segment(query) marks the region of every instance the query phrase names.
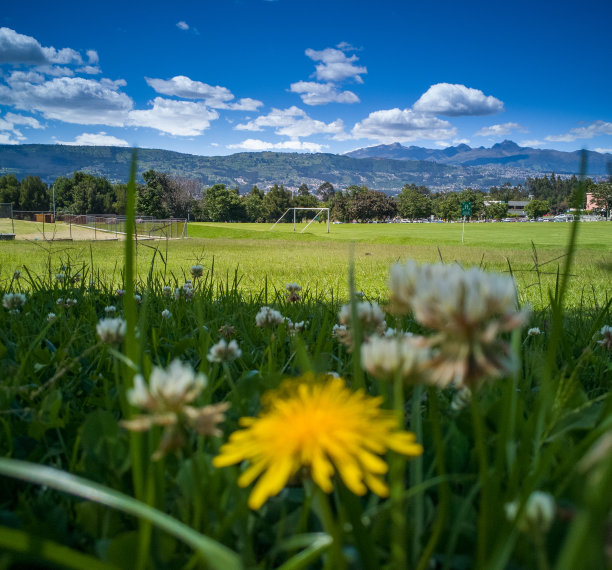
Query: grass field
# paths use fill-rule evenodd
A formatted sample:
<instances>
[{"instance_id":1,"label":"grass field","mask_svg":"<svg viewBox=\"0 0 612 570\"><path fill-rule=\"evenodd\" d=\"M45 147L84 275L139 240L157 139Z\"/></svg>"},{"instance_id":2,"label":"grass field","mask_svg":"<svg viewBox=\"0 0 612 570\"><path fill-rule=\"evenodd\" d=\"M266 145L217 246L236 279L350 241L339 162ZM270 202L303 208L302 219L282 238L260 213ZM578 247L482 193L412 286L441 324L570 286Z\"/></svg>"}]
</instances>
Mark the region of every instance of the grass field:
<instances>
[{"instance_id":1,"label":"grass field","mask_svg":"<svg viewBox=\"0 0 612 570\"><path fill-rule=\"evenodd\" d=\"M547 306L547 290L554 286L557 270L563 258L571 224L559 223L531 223L465 224L465 243L461 244L462 224L352 224L332 225L327 235L325 224L312 224L304 234L299 233L304 224L293 230L293 224L280 224L270 232L271 224L232 224L190 223L188 229L188 239L165 242L143 242L138 245L138 271L141 278L149 271L152 261L169 282L181 281L191 265L201 263L222 282L234 278L236 271L243 291L259 292L266 282L270 290L282 289L288 281L297 281L317 295L346 295L348 266L352 255L355 265L356 286L372 298L384 298L390 263L410 258L422 261L456 262L467 266L476 264L495 271L513 271L523 300L537 306ZM0 278L9 280L15 269L26 266L34 274L56 273L67 261L92 268L98 279L120 283L123 247L120 242L95 242L81 241L52 243L31 240L0 243ZM612 265L612 223L581 223L578 236L578 252L568 301L573 306L602 304L610 295L610 269Z\"/></svg>"}]
</instances>

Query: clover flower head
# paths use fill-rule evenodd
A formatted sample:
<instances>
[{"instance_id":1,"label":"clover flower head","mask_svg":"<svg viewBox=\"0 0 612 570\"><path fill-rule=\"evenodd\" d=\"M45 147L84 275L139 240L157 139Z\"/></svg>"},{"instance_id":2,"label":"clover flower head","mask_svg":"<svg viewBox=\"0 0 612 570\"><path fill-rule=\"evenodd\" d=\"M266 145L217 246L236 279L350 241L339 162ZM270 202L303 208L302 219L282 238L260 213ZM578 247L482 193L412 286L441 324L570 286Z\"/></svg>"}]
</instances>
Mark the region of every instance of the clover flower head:
<instances>
[{"instance_id":1,"label":"clover flower head","mask_svg":"<svg viewBox=\"0 0 612 570\"><path fill-rule=\"evenodd\" d=\"M21 271L19 269L15 269L13 275L13 279L17 280L19 279L21 275Z\"/></svg>"},{"instance_id":2,"label":"clover flower head","mask_svg":"<svg viewBox=\"0 0 612 570\"><path fill-rule=\"evenodd\" d=\"M240 425L244 428L233 433L213 461L214 467L223 467L247 461L251 464L238 479L238 486L245 487L257 480L248 502L250 508L259 509L268 498L278 494L292 477L307 472L313 480L325 493L333 491L333 476L336 471L349 490L358 495L364 495L368 489L383 497L388 496L388 488L383 478L389 467L381 456L389 449L410 457L422 455L423 447L415 442L414 434L399 429L397 418L391 411L381 409L382 397L370 397L362 391L354 392L347 387L343 379L326 375L316 379L311 373L302 377L284 382L278 389L263 396L264 409L257 418L241 418Z\"/></svg>"},{"instance_id":3,"label":"clover flower head","mask_svg":"<svg viewBox=\"0 0 612 570\"><path fill-rule=\"evenodd\" d=\"M90 279L89 282L89 284L90 288L94 288L96 285L96 281L94 279Z\"/></svg>"},{"instance_id":4,"label":"clover flower head","mask_svg":"<svg viewBox=\"0 0 612 570\"><path fill-rule=\"evenodd\" d=\"M162 319L167 320L171 318L172 317L172 313L167 309L164 309L161 313L161 315Z\"/></svg>"},{"instance_id":5,"label":"clover flower head","mask_svg":"<svg viewBox=\"0 0 612 570\"><path fill-rule=\"evenodd\" d=\"M555 516L555 501L553 496L548 493L540 491L534 491L528 498L522 515L517 519L520 505L516 500L505 505L506 518L511 522L516 522L518 528L521 532L528 533L536 532L541 533L546 533L550 528Z\"/></svg>"},{"instance_id":6,"label":"clover flower head","mask_svg":"<svg viewBox=\"0 0 612 570\"><path fill-rule=\"evenodd\" d=\"M452 383L474 387L485 378L493 378L510 374L515 368L517 363L508 343L499 337L501 333L510 331L523 326L529 311L517 309L515 284L511 277L487 273L478 268L464 269L457 265L435 264L418 265L413 260L402 264L396 264L390 269L391 308L400 314L411 311L418 322L437 333L428 340L435 353L430 365L431 379L442 388Z\"/></svg>"},{"instance_id":7,"label":"clover flower head","mask_svg":"<svg viewBox=\"0 0 612 570\"><path fill-rule=\"evenodd\" d=\"M52 312L49 312L46 318L48 322L52 323L56 321L56 314Z\"/></svg>"},{"instance_id":8,"label":"clover flower head","mask_svg":"<svg viewBox=\"0 0 612 570\"><path fill-rule=\"evenodd\" d=\"M126 291L125 289L117 289L116 291L116 295L119 297L121 297L125 295Z\"/></svg>"},{"instance_id":9,"label":"clover flower head","mask_svg":"<svg viewBox=\"0 0 612 570\"><path fill-rule=\"evenodd\" d=\"M117 311L116 306L112 305L109 305L104 308L105 313L108 314L113 314Z\"/></svg>"},{"instance_id":10,"label":"clover flower head","mask_svg":"<svg viewBox=\"0 0 612 570\"><path fill-rule=\"evenodd\" d=\"M284 322L284 318L280 312L267 306L263 306L256 315L255 319L256 325L261 328L268 327L274 327L279 325Z\"/></svg>"},{"instance_id":11,"label":"clover flower head","mask_svg":"<svg viewBox=\"0 0 612 570\"><path fill-rule=\"evenodd\" d=\"M142 300L142 296L139 294L134 294L134 299L136 303L137 304L141 304Z\"/></svg>"},{"instance_id":12,"label":"clover flower head","mask_svg":"<svg viewBox=\"0 0 612 570\"><path fill-rule=\"evenodd\" d=\"M66 298L64 301L64 307L69 308L77 304L77 299L75 298Z\"/></svg>"},{"instance_id":13,"label":"clover flower head","mask_svg":"<svg viewBox=\"0 0 612 570\"><path fill-rule=\"evenodd\" d=\"M224 421L224 414L230 404L224 402L199 408L189 405L200 393L206 384L206 377L202 374L196 374L190 366L182 364L179 360L173 360L166 370L155 366L151 374L148 385L140 374L135 376L133 388L127 391L127 399L133 406L143 409L145 413L120 422L124 428L134 431L147 431L155 425L162 426L164 429L160 443L152 458L157 461L171 451L177 450L186 443L185 431L189 428L201 435L222 435L216 424Z\"/></svg>"},{"instance_id":14,"label":"clover flower head","mask_svg":"<svg viewBox=\"0 0 612 570\"><path fill-rule=\"evenodd\" d=\"M234 326L227 324L223 324L218 330L218 334L222 337L226 339L230 338L236 334L236 330Z\"/></svg>"},{"instance_id":15,"label":"clover flower head","mask_svg":"<svg viewBox=\"0 0 612 570\"><path fill-rule=\"evenodd\" d=\"M540 329L538 327L535 327L528 329L527 334L529 336L538 336L542 334Z\"/></svg>"},{"instance_id":16,"label":"clover flower head","mask_svg":"<svg viewBox=\"0 0 612 570\"><path fill-rule=\"evenodd\" d=\"M382 310L376 302L361 301L356 303L356 311L360 329L364 340L366 340L372 336L382 336L387 328L384 314ZM346 327L346 334L335 335L340 342L351 349L353 342L352 306L350 303L342 306L338 315L338 325Z\"/></svg>"},{"instance_id":17,"label":"clover flower head","mask_svg":"<svg viewBox=\"0 0 612 570\"><path fill-rule=\"evenodd\" d=\"M335 324L332 328L332 336L342 344L350 346L352 342L351 337L347 328L346 325L341 325Z\"/></svg>"},{"instance_id":18,"label":"clover flower head","mask_svg":"<svg viewBox=\"0 0 612 570\"><path fill-rule=\"evenodd\" d=\"M72 277L72 281L75 285L76 284L80 282L82 277L81 274L82 273L77 273Z\"/></svg>"},{"instance_id":19,"label":"clover flower head","mask_svg":"<svg viewBox=\"0 0 612 570\"><path fill-rule=\"evenodd\" d=\"M210 362L220 363L233 361L241 356L242 352L237 343L236 340L232 340L228 343L225 339L220 339L220 341L212 346L207 355L207 360Z\"/></svg>"},{"instance_id":20,"label":"clover flower head","mask_svg":"<svg viewBox=\"0 0 612 570\"><path fill-rule=\"evenodd\" d=\"M97 334L101 341L107 344L119 344L124 341L126 332L126 321L120 318L104 318L99 320L96 329Z\"/></svg>"},{"instance_id":21,"label":"clover flower head","mask_svg":"<svg viewBox=\"0 0 612 570\"><path fill-rule=\"evenodd\" d=\"M190 271L191 274L194 279L197 278L202 277L204 269L202 265L198 264L191 266Z\"/></svg>"},{"instance_id":22,"label":"clover flower head","mask_svg":"<svg viewBox=\"0 0 612 570\"><path fill-rule=\"evenodd\" d=\"M415 335L399 337L383 337L371 336L361 347L361 353L362 365L370 374L378 379L392 381L399 376L404 382L415 383L425 379L424 373L432 353L428 346L425 338Z\"/></svg>"},{"instance_id":23,"label":"clover flower head","mask_svg":"<svg viewBox=\"0 0 612 570\"><path fill-rule=\"evenodd\" d=\"M11 311L16 311L23 306L26 300L26 295L22 293L5 293L3 297L2 303L4 308Z\"/></svg>"},{"instance_id":24,"label":"clover flower head","mask_svg":"<svg viewBox=\"0 0 612 570\"><path fill-rule=\"evenodd\" d=\"M300 301L301 297L299 293L302 289L302 287L296 283L292 282L285 285L287 291L286 298L287 302L295 303Z\"/></svg>"},{"instance_id":25,"label":"clover flower head","mask_svg":"<svg viewBox=\"0 0 612 570\"><path fill-rule=\"evenodd\" d=\"M290 336L294 336L299 333L303 332L306 326L306 321L294 322L288 318L285 319L288 333Z\"/></svg>"},{"instance_id":26,"label":"clover flower head","mask_svg":"<svg viewBox=\"0 0 612 570\"><path fill-rule=\"evenodd\" d=\"M165 297L169 297L172 293L172 288L169 286L164 286L162 290L162 292Z\"/></svg>"},{"instance_id":27,"label":"clover flower head","mask_svg":"<svg viewBox=\"0 0 612 570\"><path fill-rule=\"evenodd\" d=\"M56 280L61 283L64 282L65 278L65 274L63 273L57 273L55 277Z\"/></svg>"},{"instance_id":28,"label":"clover flower head","mask_svg":"<svg viewBox=\"0 0 612 570\"><path fill-rule=\"evenodd\" d=\"M604 338L598 341L597 341L599 345L609 350L612 350L612 326L604 325L600 331L600 333Z\"/></svg>"},{"instance_id":29,"label":"clover flower head","mask_svg":"<svg viewBox=\"0 0 612 570\"><path fill-rule=\"evenodd\" d=\"M470 403L472 399L472 392L468 387L463 386L456 390L450 405L451 410L455 412L459 412L467 407Z\"/></svg>"}]
</instances>

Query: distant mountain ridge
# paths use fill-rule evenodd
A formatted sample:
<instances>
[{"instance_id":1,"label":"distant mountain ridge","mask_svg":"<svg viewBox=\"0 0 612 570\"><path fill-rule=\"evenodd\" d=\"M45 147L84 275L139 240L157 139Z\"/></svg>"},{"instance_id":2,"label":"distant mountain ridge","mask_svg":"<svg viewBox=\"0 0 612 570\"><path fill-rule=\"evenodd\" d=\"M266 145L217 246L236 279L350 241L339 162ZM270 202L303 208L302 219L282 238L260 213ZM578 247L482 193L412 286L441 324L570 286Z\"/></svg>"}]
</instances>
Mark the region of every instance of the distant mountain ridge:
<instances>
[{"instance_id":1,"label":"distant mountain ridge","mask_svg":"<svg viewBox=\"0 0 612 570\"><path fill-rule=\"evenodd\" d=\"M565 155L566 169L543 153L537 165L531 157L527 168L526 150L508 141L488 149L471 149L467 144L440 150L392 144L363 149L344 155L317 153L244 152L226 156L202 156L157 149L138 149L138 176L150 169L177 176L195 179L207 186L218 183L248 191L254 184L264 189L278 183L295 190L304 182L312 191L325 181L341 189L351 185L361 185L391 193L399 192L405 184L424 185L435 191L458 190L468 187L487 189L495 185L523 183L526 178L553 172L571 174L578 173L579 153L561 153L557 151L537 151ZM28 144L24 145L0 145L0 174L14 173L19 178L31 175L39 176L48 184L61 176L70 177L76 171L82 171L117 182L127 182L132 150L124 147ZM589 175L606 175L604 158L612 156L589 152Z\"/></svg>"},{"instance_id":2,"label":"distant mountain ridge","mask_svg":"<svg viewBox=\"0 0 612 570\"><path fill-rule=\"evenodd\" d=\"M440 164L470 166L505 165L541 173L578 174L581 151L568 152L549 149L537 149L529 147L522 147L509 139L496 144L489 148L482 147L473 148L465 144L439 149L431 149L415 146L406 147L398 143L368 147L345 153L352 158L380 158L400 160L422 160L435 162ZM612 154L587 151L587 162L588 174L596 176L605 176L608 172L608 164L612 164Z\"/></svg>"}]
</instances>

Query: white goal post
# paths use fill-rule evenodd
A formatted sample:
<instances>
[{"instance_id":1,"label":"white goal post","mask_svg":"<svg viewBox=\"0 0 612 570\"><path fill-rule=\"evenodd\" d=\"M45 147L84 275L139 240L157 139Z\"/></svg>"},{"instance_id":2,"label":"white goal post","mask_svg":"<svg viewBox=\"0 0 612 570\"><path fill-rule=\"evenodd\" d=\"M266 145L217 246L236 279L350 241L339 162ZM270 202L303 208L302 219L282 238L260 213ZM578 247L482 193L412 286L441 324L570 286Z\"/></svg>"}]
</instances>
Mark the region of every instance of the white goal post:
<instances>
[{"instance_id":1,"label":"white goal post","mask_svg":"<svg viewBox=\"0 0 612 570\"><path fill-rule=\"evenodd\" d=\"M317 218L321 213L326 212L327 214L327 233L329 233L330 219L330 209L326 207L319 208L315 207L293 207L287 209L284 214L280 217L270 229L270 231L274 229L279 222L291 211L293 211L293 228L296 232L296 210L305 210L316 211L315 215L306 226L302 229L300 233L303 233Z\"/></svg>"}]
</instances>

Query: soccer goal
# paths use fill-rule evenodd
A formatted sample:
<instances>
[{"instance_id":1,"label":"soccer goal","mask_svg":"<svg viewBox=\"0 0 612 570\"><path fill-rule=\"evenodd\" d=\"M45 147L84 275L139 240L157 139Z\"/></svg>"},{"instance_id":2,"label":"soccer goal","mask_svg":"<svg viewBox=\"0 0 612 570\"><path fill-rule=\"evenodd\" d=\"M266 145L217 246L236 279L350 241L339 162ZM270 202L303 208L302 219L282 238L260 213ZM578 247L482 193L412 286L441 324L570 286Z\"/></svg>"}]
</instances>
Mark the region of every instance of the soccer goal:
<instances>
[{"instance_id":1,"label":"soccer goal","mask_svg":"<svg viewBox=\"0 0 612 570\"><path fill-rule=\"evenodd\" d=\"M320 214L326 212L327 218L327 233L329 233L330 221L330 209L326 207L321 208L309 207L293 207L287 209L284 214L280 217L270 229L271 232L276 226L289 212L293 211L293 230L296 231L296 214L298 210L304 210L315 211L316 213L312 219L308 223L301 231L300 233L304 233L305 230L318 218Z\"/></svg>"}]
</instances>

